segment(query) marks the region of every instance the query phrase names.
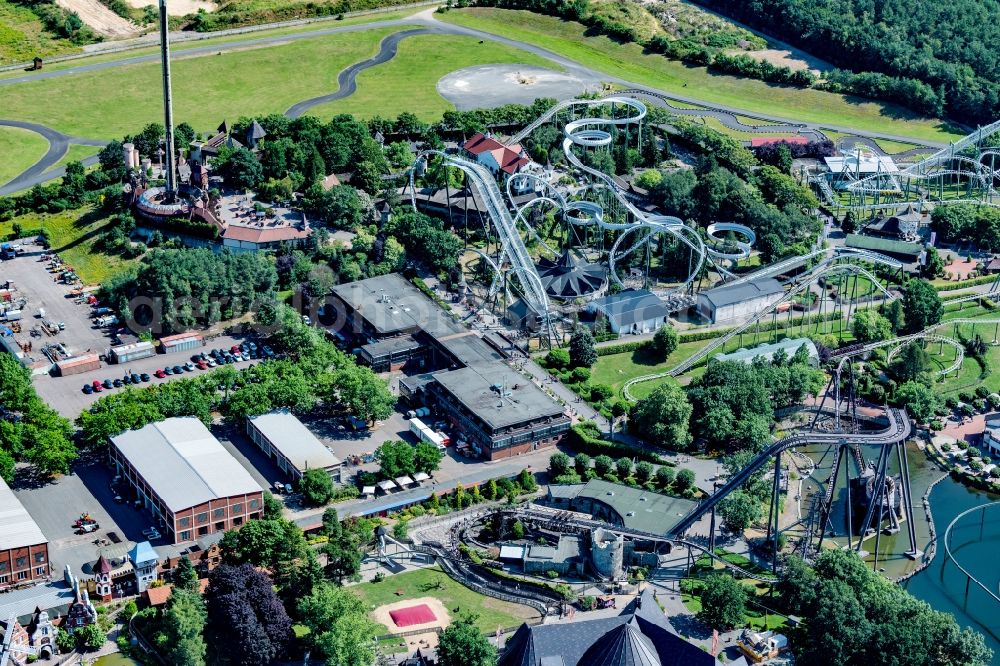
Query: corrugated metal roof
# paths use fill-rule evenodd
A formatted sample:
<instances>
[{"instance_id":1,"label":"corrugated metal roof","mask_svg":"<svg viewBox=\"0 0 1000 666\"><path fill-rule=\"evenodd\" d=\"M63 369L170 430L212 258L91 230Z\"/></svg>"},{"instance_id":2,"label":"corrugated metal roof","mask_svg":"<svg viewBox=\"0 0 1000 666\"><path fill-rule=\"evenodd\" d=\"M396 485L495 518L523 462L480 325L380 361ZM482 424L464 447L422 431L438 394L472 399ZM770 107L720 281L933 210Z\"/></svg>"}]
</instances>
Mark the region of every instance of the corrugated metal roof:
<instances>
[{"instance_id":1,"label":"corrugated metal roof","mask_svg":"<svg viewBox=\"0 0 1000 666\"><path fill-rule=\"evenodd\" d=\"M112 442L131 463L171 511L175 512L215 499L262 491L260 487L241 464L229 453L196 417L174 417L113 437Z\"/></svg>"},{"instance_id":2,"label":"corrugated metal roof","mask_svg":"<svg viewBox=\"0 0 1000 666\"><path fill-rule=\"evenodd\" d=\"M15 548L46 543L48 542L41 530L4 480L0 477L0 551Z\"/></svg>"},{"instance_id":3,"label":"corrugated metal roof","mask_svg":"<svg viewBox=\"0 0 1000 666\"><path fill-rule=\"evenodd\" d=\"M783 293L784 289L779 281L773 278L764 279L733 286L723 286L702 292L701 296L717 307L721 307L772 295Z\"/></svg>"},{"instance_id":4,"label":"corrugated metal roof","mask_svg":"<svg viewBox=\"0 0 1000 666\"><path fill-rule=\"evenodd\" d=\"M311 432L293 415L284 409L252 418L251 422L271 443L279 451L300 471L312 468L326 468L340 465L340 460Z\"/></svg>"}]
</instances>

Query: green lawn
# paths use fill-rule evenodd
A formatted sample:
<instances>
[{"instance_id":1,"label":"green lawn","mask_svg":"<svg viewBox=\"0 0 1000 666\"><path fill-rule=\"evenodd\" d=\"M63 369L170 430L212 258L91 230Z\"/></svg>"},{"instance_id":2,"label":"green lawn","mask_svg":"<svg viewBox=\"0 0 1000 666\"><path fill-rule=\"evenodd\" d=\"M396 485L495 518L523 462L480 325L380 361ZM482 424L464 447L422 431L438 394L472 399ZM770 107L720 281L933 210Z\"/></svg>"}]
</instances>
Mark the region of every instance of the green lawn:
<instances>
[{"instance_id":1,"label":"green lawn","mask_svg":"<svg viewBox=\"0 0 1000 666\"><path fill-rule=\"evenodd\" d=\"M345 67L375 54L382 39L402 26L307 39L275 46L225 51L220 54L180 59L173 64L174 111L177 122L189 122L199 131L210 131L226 118L231 122L240 116L282 112L297 102L338 90L337 74ZM0 98L0 117L31 120L49 125L65 132L93 138L113 139L138 130L147 123L162 121L162 104L159 92L160 66L153 62L58 78L37 80L5 88Z\"/></svg>"},{"instance_id":2,"label":"green lawn","mask_svg":"<svg viewBox=\"0 0 1000 666\"><path fill-rule=\"evenodd\" d=\"M406 110L428 121L438 119L445 110L453 110L455 106L439 95L436 88L438 80L450 72L467 67L486 64L511 63L551 67L552 63L526 51L491 42L482 43L476 38L436 35L410 37L399 44L397 58L359 74L357 91L347 99L313 108L309 113L324 118L339 113L350 113L363 118L374 116L393 117Z\"/></svg>"},{"instance_id":3,"label":"green lawn","mask_svg":"<svg viewBox=\"0 0 1000 666\"><path fill-rule=\"evenodd\" d=\"M66 263L73 267L85 284L98 284L114 273L136 262L115 256L109 256L99 251L94 247L102 228L108 223L108 219L88 207L55 214L31 214L18 217L10 221L0 222L0 237L9 234L14 223L20 223L25 233L38 231L43 228L47 229L50 235L52 249L60 254Z\"/></svg>"},{"instance_id":4,"label":"green lawn","mask_svg":"<svg viewBox=\"0 0 1000 666\"><path fill-rule=\"evenodd\" d=\"M87 157L94 155L100 152L100 148L91 146L75 145L69 146L66 154L51 168L60 168L73 161L80 161Z\"/></svg>"},{"instance_id":5,"label":"green lawn","mask_svg":"<svg viewBox=\"0 0 1000 666\"><path fill-rule=\"evenodd\" d=\"M527 619L538 616L530 607L510 603L481 595L453 580L437 566L413 571L398 575L388 576L381 582L368 582L349 587L352 591L360 596L372 610L380 606L405 600L431 596L441 600L454 621L467 612L477 613L476 625L485 633L494 633L499 625L504 628L516 627Z\"/></svg>"},{"instance_id":6,"label":"green lawn","mask_svg":"<svg viewBox=\"0 0 1000 666\"><path fill-rule=\"evenodd\" d=\"M714 103L772 116L943 142L955 139L963 134L941 120L920 117L901 107L815 90L772 85L760 81L708 73L705 68L691 67L655 54L647 54L636 44L623 45L603 36L586 37L587 28L580 24L524 11L472 8L450 11L441 16L442 20L537 44L592 68L641 84Z\"/></svg>"},{"instance_id":7,"label":"green lawn","mask_svg":"<svg viewBox=\"0 0 1000 666\"><path fill-rule=\"evenodd\" d=\"M80 51L80 49L67 40L55 37L45 29L39 18L27 7L18 5L6 0L0 0L0 65L29 61L36 55L46 57Z\"/></svg>"},{"instance_id":8,"label":"green lawn","mask_svg":"<svg viewBox=\"0 0 1000 666\"><path fill-rule=\"evenodd\" d=\"M48 141L36 133L18 128L6 127L0 127L0 184L6 183L24 170L38 161L46 152L49 146Z\"/></svg>"}]
</instances>

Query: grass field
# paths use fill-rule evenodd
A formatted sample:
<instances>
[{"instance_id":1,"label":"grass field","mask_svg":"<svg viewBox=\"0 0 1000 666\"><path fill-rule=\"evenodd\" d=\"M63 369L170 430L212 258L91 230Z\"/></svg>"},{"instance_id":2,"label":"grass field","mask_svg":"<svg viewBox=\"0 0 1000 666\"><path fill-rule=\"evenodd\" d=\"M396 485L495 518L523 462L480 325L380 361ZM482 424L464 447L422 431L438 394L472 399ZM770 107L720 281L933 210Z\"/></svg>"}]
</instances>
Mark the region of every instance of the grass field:
<instances>
[{"instance_id":1,"label":"grass field","mask_svg":"<svg viewBox=\"0 0 1000 666\"><path fill-rule=\"evenodd\" d=\"M536 612L529 607L506 602L481 595L455 581L436 566L387 577L381 582L366 582L349 588L364 600L370 610L383 605L413 598L431 596L441 600L454 621L467 612L477 613L476 625L485 633L495 632L498 626L505 628L516 627L525 620L537 616Z\"/></svg>"},{"instance_id":2,"label":"grass field","mask_svg":"<svg viewBox=\"0 0 1000 666\"><path fill-rule=\"evenodd\" d=\"M46 57L76 52L80 49L67 40L58 38L47 32L38 17L27 7L16 5L8 0L0 0L0 66L20 62L28 61L36 55Z\"/></svg>"},{"instance_id":3,"label":"grass field","mask_svg":"<svg viewBox=\"0 0 1000 666\"><path fill-rule=\"evenodd\" d=\"M90 206L79 209L55 214L33 214L21 216L6 222L0 222L0 236L5 236L10 233L14 223L20 223L25 233L42 229L47 229L50 235L52 249L60 254L63 259L68 265L73 267L85 284L98 284L111 275L136 262L115 256L110 256L95 249L95 244L103 227L109 223L107 217L93 211Z\"/></svg>"},{"instance_id":4,"label":"grass field","mask_svg":"<svg viewBox=\"0 0 1000 666\"><path fill-rule=\"evenodd\" d=\"M181 59L172 65L175 122L189 122L199 131L208 131L225 118L231 122L240 116L284 111L296 102L338 90L337 73L348 65L374 55L381 40L387 35L402 28L394 27L302 40L281 45L243 50L223 51L219 54ZM112 139L138 130L147 123L161 120L162 104L159 92L160 66L154 62L84 73L74 76L33 81L6 88L0 96L0 117L34 120L68 133L94 138Z\"/></svg>"},{"instance_id":5,"label":"grass field","mask_svg":"<svg viewBox=\"0 0 1000 666\"><path fill-rule=\"evenodd\" d=\"M647 54L636 44L620 44L605 37L586 37L586 27L580 24L523 11L474 8L448 12L441 16L442 20L537 44L592 68L638 83L747 111L803 121L844 126L864 130L944 142L957 138L963 133L941 120L918 117L912 112L900 107L814 90L772 85L755 80L710 74L705 68L691 67L655 54Z\"/></svg>"},{"instance_id":6,"label":"grass field","mask_svg":"<svg viewBox=\"0 0 1000 666\"><path fill-rule=\"evenodd\" d=\"M326 21L297 26L258 30L248 34L242 34L223 36L207 36L201 39L171 43L172 56L176 59L183 57L184 52L207 46L225 45L233 42L289 35L305 34L334 27L371 23L404 18L415 13L420 9L408 9L346 18L339 21ZM146 47L128 50L126 54L119 53L99 54L77 58L61 62L47 62L44 67L45 71L55 71L74 68L85 65L117 60L127 57L133 57L158 53L158 47ZM24 71L18 70L0 72L0 79L24 76ZM5 0L0 0L1 6Z\"/></svg>"},{"instance_id":7,"label":"grass field","mask_svg":"<svg viewBox=\"0 0 1000 666\"><path fill-rule=\"evenodd\" d=\"M98 154L100 148L90 146L74 145L70 145L66 153L51 169L63 167L70 162L75 161L80 161L87 157Z\"/></svg>"},{"instance_id":8,"label":"grass field","mask_svg":"<svg viewBox=\"0 0 1000 666\"><path fill-rule=\"evenodd\" d=\"M409 38L399 44L397 58L359 74L357 91L347 99L313 108L310 113L324 118L339 113L350 113L363 118L374 116L393 117L406 110L427 121L438 119L444 111L455 109L453 105L438 94L436 84L440 78L453 71L467 67L485 64L510 63L551 67L551 63L535 55L519 49L495 43L479 43L480 40L470 37L429 35Z\"/></svg>"},{"instance_id":9,"label":"grass field","mask_svg":"<svg viewBox=\"0 0 1000 666\"><path fill-rule=\"evenodd\" d=\"M17 128L5 127L0 127L0 184L4 184L39 160L48 151L48 142L38 134Z\"/></svg>"}]
</instances>

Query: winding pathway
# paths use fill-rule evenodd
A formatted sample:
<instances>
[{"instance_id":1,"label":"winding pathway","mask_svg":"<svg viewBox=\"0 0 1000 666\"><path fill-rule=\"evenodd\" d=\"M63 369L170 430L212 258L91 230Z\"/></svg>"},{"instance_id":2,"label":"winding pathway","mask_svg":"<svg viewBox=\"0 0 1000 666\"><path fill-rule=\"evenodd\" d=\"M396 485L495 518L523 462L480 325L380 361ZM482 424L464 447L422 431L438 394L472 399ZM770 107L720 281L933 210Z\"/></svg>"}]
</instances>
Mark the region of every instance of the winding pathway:
<instances>
[{"instance_id":1,"label":"winding pathway","mask_svg":"<svg viewBox=\"0 0 1000 666\"><path fill-rule=\"evenodd\" d=\"M250 38L187 49L175 55L176 58L194 57L232 49L276 45L299 40L387 27L405 27L410 28L389 35L381 41L379 51L375 56L349 66L338 74L338 91L297 103L285 112L286 117L297 118L318 105L346 98L355 92L357 75L364 70L388 62L396 55L400 41L413 36L434 34L470 37L504 44L539 56L579 78L606 81L624 86L628 93L645 96L678 115L713 118L729 129L751 133L797 134L820 139L823 127L850 134L840 141L851 140L862 143L884 154L873 139L880 138L918 144L912 137L871 133L840 126L800 122L790 119L759 114L734 107L707 104L695 98L662 92L592 69L537 45L470 28L439 22L431 9L409 17L274 36ZM108 142L71 136L37 123L0 119L0 125L18 127L39 133L49 141L49 150L43 158L0 188L0 196L11 194L64 175L64 168L51 169L65 155L69 144L103 147ZM159 61L159 53L153 53L70 67L66 69L34 72L20 76L0 79L0 87L33 81L55 78L125 66ZM907 155L946 145L938 142L922 142L924 146L897 155ZM738 117L758 118L766 124L748 125ZM95 163L97 158L91 157L82 161L86 166ZM697 109L683 108L676 103L698 105Z\"/></svg>"},{"instance_id":2,"label":"winding pathway","mask_svg":"<svg viewBox=\"0 0 1000 666\"><path fill-rule=\"evenodd\" d=\"M64 175L65 167L48 171L63 158L71 144L99 147L105 146L107 142L71 136L41 124L23 121L0 119L0 126L19 128L40 134L48 143L48 151L37 162L8 182L0 186L0 196L9 194L33 187L34 185ZM98 156L91 156L82 161L85 166L96 163Z\"/></svg>"}]
</instances>

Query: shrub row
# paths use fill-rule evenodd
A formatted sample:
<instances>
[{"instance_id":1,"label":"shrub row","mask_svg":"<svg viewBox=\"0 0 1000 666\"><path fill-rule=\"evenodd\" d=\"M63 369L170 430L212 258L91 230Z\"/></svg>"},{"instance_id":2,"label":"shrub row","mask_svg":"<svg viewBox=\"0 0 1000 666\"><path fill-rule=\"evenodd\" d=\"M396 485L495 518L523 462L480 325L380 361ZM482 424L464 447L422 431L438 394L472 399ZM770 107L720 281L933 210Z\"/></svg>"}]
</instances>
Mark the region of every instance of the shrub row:
<instances>
[{"instance_id":1,"label":"shrub row","mask_svg":"<svg viewBox=\"0 0 1000 666\"><path fill-rule=\"evenodd\" d=\"M571 426L567 439L569 445L577 451L593 456L606 455L613 457L629 456L656 464L674 466L673 461L668 461L655 452L623 443L604 440L599 435L599 430L594 422L585 422Z\"/></svg>"},{"instance_id":2,"label":"shrub row","mask_svg":"<svg viewBox=\"0 0 1000 666\"><path fill-rule=\"evenodd\" d=\"M950 291L973 286L990 283L997 280L999 276L991 274L965 280L952 282L942 285L935 285L935 289L940 292L943 291Z\"/></svg>"}]
</instances>

